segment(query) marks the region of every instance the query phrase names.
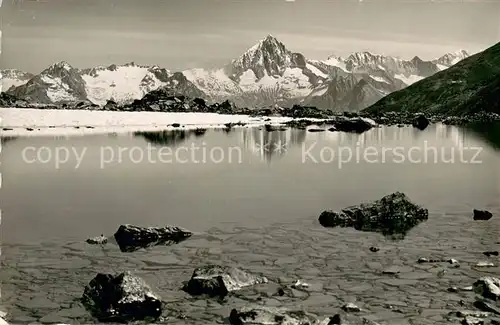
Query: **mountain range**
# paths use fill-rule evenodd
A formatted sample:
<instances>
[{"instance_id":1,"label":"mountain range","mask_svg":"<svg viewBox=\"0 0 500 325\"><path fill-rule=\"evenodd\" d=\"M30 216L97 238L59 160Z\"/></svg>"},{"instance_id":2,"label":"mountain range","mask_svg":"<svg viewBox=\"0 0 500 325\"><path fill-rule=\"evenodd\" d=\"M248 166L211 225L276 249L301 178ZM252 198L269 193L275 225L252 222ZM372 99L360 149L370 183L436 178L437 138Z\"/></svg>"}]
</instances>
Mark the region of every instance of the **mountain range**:
<instances>
[{"instance_id":1,"label":"mountain range","mask_svg":"<svg viewBox=\"0 0 500 325\"><path fill-rule=\"evenodd\" d=\"M459 116L486 112L500 114L500 102L498 98L500 91L500 43L497 44L481 52L462 60L448 69L437 73L406 88L391 94L364 110L370 114L378 114L388 112L400 112L434 114L439 114L447 116Z\"/></svg>"},{"instance_id":2,"label":"mountain range","mask_svg":"<svg viewBox=\"0 0 500 325\"><path fill-rule=\"evenodd\" d=\"M183 95L195 98L201 98L210 103L229 100L241 107L264 107L273 105L288 106L299 104L341 111L357 111L369 106L389 94L405 88L418 81L431 76L450 67L469 56L464 50L446 54L439 58L431 61L425 61L416 56L409 60L363 52L354 53L345 58L332 56L324 60L310 60L300 53L293 52L272 35L268 35L241 55L224 66L217 69L204 69L198 68L175 72L156 66L145 66L132 63L85 69L76 69L66 62L55 63L37 75L15 70L1 70L3 90L12 95L31 102L48 104L81 101L87 101L102 106L110 100L121 104L125 104L141 98L149 92L161 88L167 89L174 95Z\"/></svg>"}]
</instances>

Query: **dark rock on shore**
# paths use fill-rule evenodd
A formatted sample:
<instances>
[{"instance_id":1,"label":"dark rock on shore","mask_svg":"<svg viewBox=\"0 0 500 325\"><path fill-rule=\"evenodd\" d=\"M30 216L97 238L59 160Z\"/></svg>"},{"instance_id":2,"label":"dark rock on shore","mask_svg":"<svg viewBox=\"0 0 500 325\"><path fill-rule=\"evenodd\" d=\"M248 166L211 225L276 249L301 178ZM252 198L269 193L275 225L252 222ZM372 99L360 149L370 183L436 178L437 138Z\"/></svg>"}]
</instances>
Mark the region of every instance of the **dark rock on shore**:
<instances>
[{"instance_id":1,"label":"dark rock on shore","mask_svg":"<svg viewBox=\"0 0 500 325\"><path fill-rule=\"evenodd\" d=\"M285 117L298 118L311 118L326 119L334 115L334 111L320 109L313 106L308 106L294 105L290 108L280 108L280 110L276 112L280 115Z\"/></svg>"},{"instance_id":2,"label":"dark rock on shore","mask_svg":"<svg viewBox=\"0 0 500 325\"><path fill-rule=\"evenodd\" d=\"M124 252L132 252L142 248L145 248L158 245L171 245L182 241L192 236L192 233L185 229L174 226L167 226L162 228L156 227L140 227L132 225L121 225L114 236L121 251Z\"/></svg>"},{"instance_id":3,"label":"dark rock on shore","mask_svg":"<svg viewBox=\"0 0 500 325\"><path fill-rule=\"evenodd\" d=\"M242 122L238 122L236 123L226 123L225 125L226 129L232 129L234 127L240 126L244 126L247 124Z\"/></svg>"},{"instance_id":4,"label":"dark rock on shore","mask_svg":"<svg viewBox=\"0 0 500 325\"><path fill-rule=\"evenodd\" d=\"M75 102L72 102L62 103L61 106L62 109L79 110L101 110L100 106L93 103L89 101L79 101Z\"/></svg>"},{"instance_id":5,"label":"dark rock on shore","mask_svg":"<svg viewBox=\"0 0 500 325\"><path fill-rule=\"evenodd\" d=\"M331 116L327 119L316 121L314 121L307 119L292 120L285 123L287 126L300 129L305 129L309 126L314 125L319 126L323 125L327 125L331 126L328 130L333 132L334 131L348 132L357 133L362 133L369 130L375 126L372 123L363 118L359 117L347 117L343 115L337 115L335 116ZM326 129L314 128L309 130L311 132L321 132L326 131Z\"/></svg>"},{"instance_id":6,"label":"dark rock on shore","mask_svg":"<svg viewBox=\"0 0 500 325\"><path fill-rule=\"evenodd\" d=\"M295 128L304 129L311 125L315 124L315 122L307 119L299 119L295 120L291 120L285 123L287 126Z\"/></svg>"},{"instance_id":7,"label":"dark rock on shore","mask_svg":"<svg viewBox=\"0 0 500 325\"><path fill-rule=\"evenodd\" d=\"M117 111L119 110L119 106L116 102L112 100L108 100L104 106L103 107L104 110L113 111Z\"/></svg>"},{"instance_id":8,"label":"dark rock on shore","mask_svg":"<svg viewBox=\"0 0 500 325\"><path fill-rule=\"evenodd\" d=\"M422 113L414 113L402 111L374 112L362 111L359 115L373 119L376 123L387 126L398 125L412 125L417 128L421 129L421 128L425 129L431 122L434 123L440 122L446 125L450 125L463 126L473 124L482 124L496 122L500 121L500 114L489 112L480 112L457 116L449 115L434 115L427 117Z\"/></svg>"},{"instance_id":9,"label":"dark rock on shore","mask_svg":"<svg viewBox=\"0 0 500 325\"><path fill-rule=\"evenodd\" d=\"M281 127L277 125L274 125L266 124L264 125L266 132L271 132L280 131L281 129Z\"/></svg>"},{"instance_id":10,"label":"dark rock on shore","mask_svg":"<svg viewBox=\"0 0 500 325\"><path fill-rule=\"evenodd\" d=\"M430 123L428 119L422 114L418 114L412 122L412 125L417 128L421 130L425 130Z\"/></svg>"},{"instance_id":11,"label":"dark rock on shore","mask_svg":"<svg viewBox=\"0 0 500 325\"><path fill-rule=\"evenodd\" d=\"M182 289L186 292L192 295L200 295L205 294L213 297L218 296L224 297L229 293L247 287L268 282L268 280L264 277L253 275L243 270L237 268L217 265L208 265L195 269L190 280L186 283Z\"/></svg>"},{"instance_id":12,"label":"dark rock on shore","mask_svg":"<svg viewBox=\"0 0 500 325\"><path fill-rule=\"evenodd\" d=\"M349 132L356 133L362 133L369 130L373 127L372 123L369 122L362 118L358 117L354 118L340 118L335 121L333 125L334 125L337 131Z\"/></svg>"},{"instance_id":13,"label":"dark rock on shore","mask_svg":"<svg viewBox=\"0 0 500 325\"><path fill-rule=\"evenodd\" d=\"M196 128L194 132L195 136L203 136L207 131L207 129L203 128Z\"/></svg>"},{"instance_id":14,"label":"dark rock on shore","mask_svg":"<svg viewBox=\"0 0 500 325\"><path fill-rule=\"evenodd\" d=\"M81 300L83 304L91 313L96 318L101 322L126 322L138 320L154 320L161 316L162 310L162 304L161 300L141 278L133 275L129 272L125 272L117 275L103 274L99 274L86 286Z\"/></svg>"},{"instance_id":15,"label":"dark rock on shore","mask_svg":"<svg viewBox=\"0 0 500 325\"><path fill-rule=\"evenodd\" d=\"M454 125L461 126L469 124L480 124L496 122L500 121L500 115L496 113L486 112L481 112L477 113L469 114L461 116L447 116L442 118L443 124L448 125Z\"/></svg>"},{"instance_id":16,"label":"dark rock on shore","mask_svg":"<svg viewBox=\"0 0 500 325\"><path fill-rule=\"evenodd\" d=\"M428 210L415 204L408 199L406 195L400 192L397 192L386 196L379 200L350 207L343 209L339 212L329 211L323 211L319 217L320 224L325 227L351 227L357 230L375 232L380 232L385 235L403 235L412 228L424 221L428 219Z\"/></svg>"},{"instance_id":17,"label":"dark rock on shore","mask_svg":"<svg viewBox=\"0 0 500 325\"><path fill-rule=\"evenodd\" d=\"M477 221L478 220L484 221L489 220L493 217L492 213L488 211L484 210L478 210L474 209L473 212L473 219Z\"/></svg>"},{"instance_id":18,"label":"dark rock on shore","mask_svg":"<svg viewBox=\"0 0 500 325\"><path fill-rule=\"evenodd\" d=\"M250 114L253 112L246 108L239 108L227 100L221 103L216 103L209 105L206 101L201 98L184 96L167 88L159 88L148 93L141 99L135 100L130 104L119 106L114 103L107 103L104 108L112 110L131 111L146 111L169 112L191 112L208 113L231 114Z\"/></svg>"}]
</instances>

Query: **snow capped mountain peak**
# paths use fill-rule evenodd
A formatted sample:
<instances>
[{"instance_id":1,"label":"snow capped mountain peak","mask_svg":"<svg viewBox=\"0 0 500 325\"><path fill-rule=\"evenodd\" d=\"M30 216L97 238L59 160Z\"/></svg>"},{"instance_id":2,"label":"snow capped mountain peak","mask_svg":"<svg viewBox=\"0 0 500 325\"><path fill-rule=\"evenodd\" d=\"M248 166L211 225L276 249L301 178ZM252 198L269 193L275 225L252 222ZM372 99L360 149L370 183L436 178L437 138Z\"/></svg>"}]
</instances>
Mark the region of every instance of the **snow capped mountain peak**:
<instances>
[{"instance_id":1,"label":"snow capped mountain peak","mask_svg":"<svg viewBox=\"0 0 500 325\"><path fill-rule=\"evenodd\" d=\"M269 33L266 37L260 40L254 45L248 49L245 53L254 52L258 50L260 48L264 46L270 47L277 46L284 46L277 38L270 34Z\"/></svg>"},{"instance_id":2,"label":"snow capped mountain peak","mask_svg":"<svg viewBox=\"0 0 500 325\"><path fill-rule=\"evenodd\" d=\"M340 56L335 55L332 55L328 56L327 60L334 60L341 61L345 61L345 58L344 58Z\"/></svg>"},{"instance_id":3,"label":"snow capped mountain peak","mask_svg":"<svg viewBox=\"0 0 500 325\"><path fill-rule=\"evenodd\" d=\"M441 65L445 67L450 67L455 64L470 56L470 54L466 51L462 49L463 50L458 50L454 52L446 54L437 59L433 60L434 63Z\"/></svg>"},{"instance_id":4,"label":"snow capped mountain peak","mask_svg":"<svg viewBox=\"0 0 500 325\"><path fill-rule=\"evenodd\" d=\"M416 56L414 57L413 57L411 61L414 62L423 62L423 61L420 57Z\"/></svg>"},{"instance_id":5,"label":"snow capped mountain peak","mask_svg":"<svg viewBox=\"0 0 500 325\"><path fill-rule=\"evenodd\" d=\"M16 87L24 84L34 77L33 74L22 71L15 69L7 69L3 70L0 70L0 81L1 79L0 88L0 92L9 90L12 87Z\"/></svg>"},{"instance_id":6,"label":"snow capped mountain peak","mask_svg":"<svg viewBox=\"0 0 500 325\"><path fill-rule=\"evenodd\" d=\"M248 70L252 70L258 80L266 76L270 76L281 75L286 68L292 65L293 59L293 55L291 51L286 48L284 44L277 39L273 35L268 35L246 51L246 52L237 59L232 61L232 73L235 78L237 78L243 73Z\"/></svg>"},{"instance_id":7,"label":"snow capped mountain peak","mask_svg":"<svg viewBox=\"0 0 500 325\"><path fill-rule=\"evenodd\" d=\"M61 61L53 64L43 72L59 71L64 70L69 71L73 69L74 69L70 64L65 61Z\"/></svg>"},{"instance_id":8,"label":"snow capped mountain peak","mask_svg":"<svg viewBox=\"0 0 500 325\"><path fill-rule=\"evenodd\" d=\"M356 52L350 55L347 60L355 61L365 63L370 61L377 57L377 55L375 55L367 51L362 51L364 52Z\"/></svg>"},{"instance_id":9,"label":"snow capped mountain peak","mask_svg":"<svg viewBox=\"0 0 500 325\"><path fill-rule=\"evenodd\" d=\"M434 61L425 61L417 57L410 60L364 51L356 52L344 57L333 55L322 61L308 59L302 54L293 52L274 36L269 34L249 48L240 56L222 68L214 69L191 69L174 73L158 66L145 66L131 62L119 65L114 64L86 69L75 69L66 61L57 62L36 76L31 75L19 76L11 71L12 81L7 86L14 85L8 93L27 100L48 103L58 103L72 101L89 101L102 106L109 100L124 104L143 97L148 93L157 89L165 89L168 93L202 98L210 102L221 102L229 99L240 106L255 107L266 106L270 104L293 105L303 101L321 108L342 109L361 109L373 101L431 75L468 56L468 52L461 50L453 53L449 53ZM6 72L1 83L6 86Z\"/></svg>"},{"instance_id":10,"label":"snow capped mountain peak","mask_svg":"<svg viewBox=\"0 0 500 325\"><path fill-rule=\"evenodd\" d=\"M268 44L280 45L284 44L277 39L277 38L270 34L268 34L265 38L260 41L260 43L264 44Z\"/></svg>"},{"instance_id":11,"label":"snow capped mountain peak","mask_svg":"<svg viewBox=\"0 0 500 325\"><path fill-rule=\"evenodd\" d=\"M467 50L461 49L456 51L452 53L450 54L452 54L459 57L465 58L471 55L466 51Z\"/></svg>"},{"instance_id":12,"label":"snow capped mountain peak","mask_svg":"<svg viewBox=\"0 0 500 325\"><path fill-rule=\"evenodd\" d=\"M12 94L30 101L43 103L47 103L83 101L87 100L87 95L85 91L85 83L80 74L79 70L74 68L64 60L53 64L39 74L35 76L22 85L11 90Z\"/></svg>"}]
</instances>

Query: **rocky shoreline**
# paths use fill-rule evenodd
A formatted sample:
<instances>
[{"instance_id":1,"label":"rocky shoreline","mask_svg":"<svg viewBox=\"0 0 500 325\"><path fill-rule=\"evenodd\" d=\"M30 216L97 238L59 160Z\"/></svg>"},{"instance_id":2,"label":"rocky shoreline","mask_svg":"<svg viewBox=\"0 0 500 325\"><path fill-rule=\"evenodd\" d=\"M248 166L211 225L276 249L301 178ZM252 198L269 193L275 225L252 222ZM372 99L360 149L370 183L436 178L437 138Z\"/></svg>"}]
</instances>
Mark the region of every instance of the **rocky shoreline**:
<instances>
[{"instance_id":1,"label":"rocky shoreline","mask_svg":"<svg viewBox=\"0 0 500 325\"><path fill-rule=\"evenodd\" d=\"M299 308L295 307L295 298L310 294L316 290L317 283L309 283L300 279L290 282L267 278L264 273L257 273L224 264L212 264L196 265L190 278L182 284L178 282L178 291L185 291L193 300L227 306L229 312L222 321L235 325L253 324L298 325L370 324L375 325L380 323L366 316L365 306L347 300L336 309L329 310L330 316L320 315L315 311L308 311L306 306ZM94 318L103 323L116 322L125 323L139 321L149 323L163 323L166 315L170 315L169 299L164 300L140 277L128 271L120 272L116 270L114 274L99 273L92 278L83 291L80 301L85 308ZM403 233L427 220L428 211L410 200L404 193L395 192L375 201L363 203L343 209L339 212L323 212L318 219L320 224L325 227L352 227L359 231L366 231L388 234ZM450 311L446 308L444 317L452 323L494 325L500 322L500 279L493 276L481 276L471 283L464 283L462 287L449 287L448 292L457 294L457 299L462 298L461 292L472 292L475 296L472 302L460 301L461 308ZM174 226L158 227L144 227L129 225L121 225L113 236L118 245L122 242L127 242L127 250L120 249L122 254L138 254L137 250L147 250L153 246L167 246L176 245L181 240L190 240L191 234L188 230ZM236 296L242 299L246 296L254 297L256 289L264 290L266 294L282 301L284 308L265 304L264 297L247 300L253 302L243 306L231 306L231 297ZM424 256L414 260L413 265L423 267L442 263L454 269L460 269L461 262L453 258L439 259ZM475 222L486 223L495 216L487 211L473 210L470 218ZM379 270L384 277L395 277L406 272L403 267L393 266ZM91 245L109 245L110 241L102 235L85 241ZM380 254L380 249L371 247L368 254ZM498 252L484 252L488 256L498 256ZM391 308L396 313L399 307L396 301ZM476 218L485 215L489 218Z\"/></svg>"},{"instance_id":2,"label":"rocky shoreline","mask_svg":"<svg viewBox=\"0 0 500 325\"><path fill-rule=\"evenodd\" d=\"M159 89L149 93L140 100L136 100L129 104L121 105L109 100L103 107L89 102L67 103L58 105L52 104L46 104L30 103L5 93L0 93L0 106L5 107L45 109L78 110L112 111L123 112L158 112L181 113L210 113L234 115L246 115L254 117L286 117L296 119L303 119L303 121L289 123L288 126L301 128L311 125L330 125L339 126L339 131L345 128L347 132L363 132L371 128L360 125L353 127L347 125L343 128L342 124L349 123L344 121L351 119L368 118L374 121L379 125L390 126L403 126L410 125L422 130L426 128L430 123L442 123L448 125L463 126L469 124L500 122L500 114L485 112L480 112L456 116L440 115L436 114L431 116L420 113L397 112L371 113L366 111L354 112L342 112L320 109L310 106L295 105L291 107L281 107L277 106L266 108L258 108L254 109L238 107L229 101L225 101L221 103L209 104L201 98L192 99L185 96L173 96L167 90Z\"/></svg>"}]
</instances>

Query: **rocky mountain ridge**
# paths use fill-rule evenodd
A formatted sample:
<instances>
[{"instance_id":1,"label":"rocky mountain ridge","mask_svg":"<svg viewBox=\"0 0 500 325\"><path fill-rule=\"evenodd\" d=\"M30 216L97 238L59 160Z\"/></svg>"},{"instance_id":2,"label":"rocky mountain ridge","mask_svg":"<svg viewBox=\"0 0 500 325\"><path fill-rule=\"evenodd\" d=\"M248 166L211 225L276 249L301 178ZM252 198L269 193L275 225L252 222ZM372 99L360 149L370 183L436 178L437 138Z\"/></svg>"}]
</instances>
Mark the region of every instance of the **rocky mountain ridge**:
<instances>
[{"instance_id":1,"label":"rocky mountain ridge","mask_svg":"<svg viewBox=\"0 0 500 325\"><path fill-rule=\"evenodd\" d=\"M242 107L292 106L296 104L319 107L324 109L357 111L374 103L388 94L406 87L414 82L432 75L468 55L465 51L447 54L433 61L424 61L416 57L410 61L388 56L377 55L367 52L354 53L345 59L333 56L323 61L307 59L304 55L290 51L286 46L272 35L269 35L222 68L213 70L199 69L191 69L179 72L174 72L155 66L144 66L133 63L86 69L77 69L65 62L56 63L43 71L27 80L9 81L14 86L6 92L31 103L58 104L83 101L102 106L109 100L124 105L141 98L151 91L161 88L168 88L170 93L177 95L203 99L210 103L220 102L229 100Z\"/></svg>"}]
</instances>

